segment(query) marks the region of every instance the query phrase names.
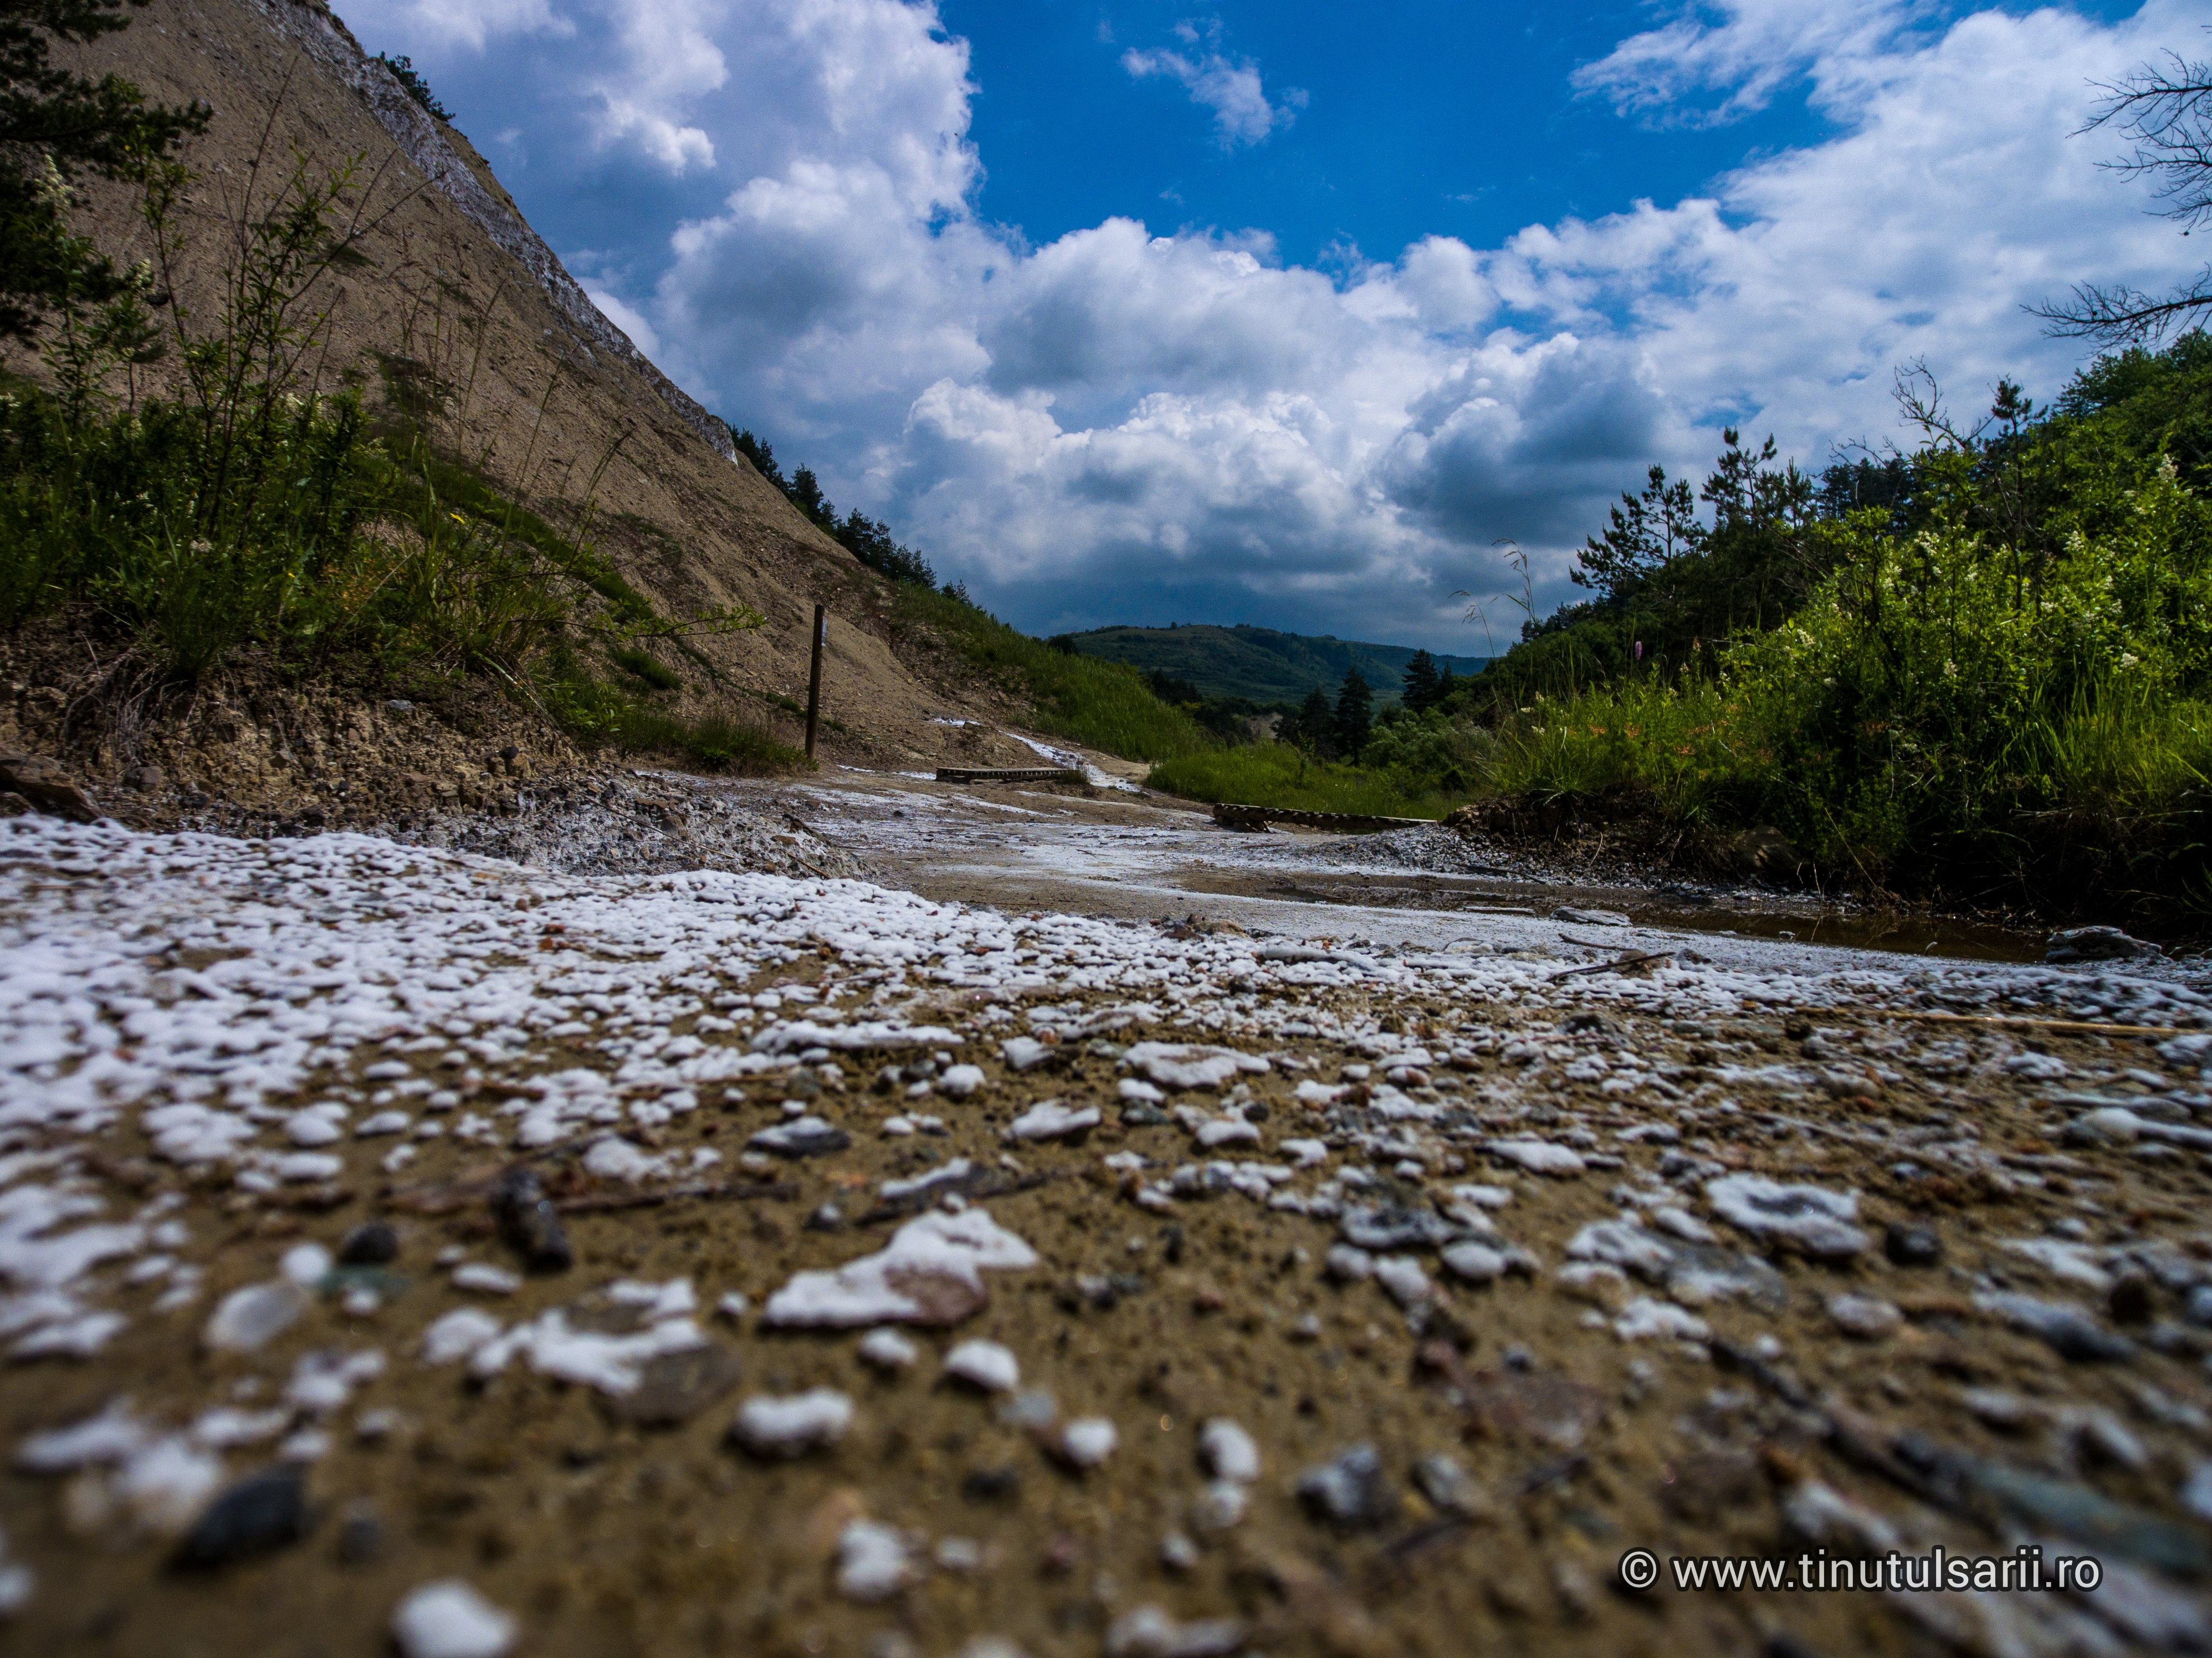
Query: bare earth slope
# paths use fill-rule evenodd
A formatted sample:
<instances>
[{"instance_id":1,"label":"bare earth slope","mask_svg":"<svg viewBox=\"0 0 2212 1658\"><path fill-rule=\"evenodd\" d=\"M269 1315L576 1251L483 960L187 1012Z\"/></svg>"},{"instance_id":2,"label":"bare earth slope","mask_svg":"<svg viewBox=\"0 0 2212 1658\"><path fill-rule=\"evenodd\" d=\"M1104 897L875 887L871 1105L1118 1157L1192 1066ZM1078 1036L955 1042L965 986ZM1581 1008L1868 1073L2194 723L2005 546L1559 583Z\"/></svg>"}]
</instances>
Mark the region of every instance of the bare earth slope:
<instances>
[{"instance_id":1,"label":"bare earth slope","mask_svg":"<svg viewBox=\"0 0 2212 1658\"><path fill-rule=\"evenodd\" d=\"M747 602L769 616L764 629L700 645L740 691L739 706L766 713L765 697L805 697L808 616L816 602L831 610L823 695L830 756L918 761L948 748L956 730L929 717L981 712L950 665L924 662L921 676L892 653L887 616L892 590L803 518L744 461L732 457L720 424L672 385L596 311L461 133L425 115L324 5L295 0L155 0L128 30L79 54L88 70L117 70L162 101L206 100L216 117L186 158L199 178L181 302L211 315L225 242L258 153L268 157L255 200L264 201L296 149L318 169L358 156L368 206L367 266L338 274L325 381L360 383L374 405L393 370L437 390L434 434L556 523L592 501L599 548L665 616ZM247 732L266 752L233 775L210 761L209 781L239 797L280 788L288 743ZM98 201L94 216L106 245L144 251L126 203ZM17 707L15 732L0 708L0 740L46 747L37 708ZM729 689L708 685L690 694L729 701Z\"/></svg>"}]
</instances>

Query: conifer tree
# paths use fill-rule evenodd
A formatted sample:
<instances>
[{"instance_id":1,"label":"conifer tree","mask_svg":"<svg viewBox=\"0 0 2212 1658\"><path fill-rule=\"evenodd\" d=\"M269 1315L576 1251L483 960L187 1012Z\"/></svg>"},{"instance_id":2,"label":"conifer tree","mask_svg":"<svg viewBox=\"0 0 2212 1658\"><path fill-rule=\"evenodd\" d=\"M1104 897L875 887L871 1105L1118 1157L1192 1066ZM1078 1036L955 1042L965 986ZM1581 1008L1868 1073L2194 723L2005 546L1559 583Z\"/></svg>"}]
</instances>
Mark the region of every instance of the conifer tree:
<instances>
[{"instance_id":1,"label":"conifer tree","mask_svg":"<svg viewBox=\"0 0 2212 1658\"><path fill-rule=\"evenodd\" d=\"M1340 686L1334 709L1334 736L1340 756L1346 759L1356 759L1366 743L1372 724L1372 690L1355 666L1348 669Z\"/></svg>"}]
</instances>

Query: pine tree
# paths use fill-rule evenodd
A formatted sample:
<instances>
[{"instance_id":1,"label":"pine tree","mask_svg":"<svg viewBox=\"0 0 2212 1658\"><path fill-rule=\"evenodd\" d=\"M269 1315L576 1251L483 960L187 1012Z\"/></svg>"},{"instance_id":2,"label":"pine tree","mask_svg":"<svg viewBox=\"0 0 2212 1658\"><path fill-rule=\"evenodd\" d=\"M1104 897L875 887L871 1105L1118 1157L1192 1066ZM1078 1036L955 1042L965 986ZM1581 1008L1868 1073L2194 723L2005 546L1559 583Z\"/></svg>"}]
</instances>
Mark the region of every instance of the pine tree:
<instances>
[{"instance_id":1,"label":"pine tree","mask_svg":"<svg viewBox=\"0 0 2212 1658\"><path fill-rule=\"evenodd\" d=\"M1334 734L1337 750L1343 757L1355 760L1366 743L1372 724L1372 690L1355 666L1346 671L1334 708Z\"/></svg>"},{"instance_id":2,"label":"pine tree","mask_svg":"<svg viewBox=\"0 0 2212 1658\"><path fill-rule=\"evenodd\" d=\"M1284 738L1305 754L1326 756L1331 748L1334 726L1334 713L1326 690L1317 687L1312 690L1295 714L1285 720Z\"/></svg>"},{"instance_id":3,"label":"pine tree","mask_svg":"<svg viewBox=\"0 0 2212 1658\"><path fill-rule=\"evenodd\" d=\"M1433 705L1438 694L1439 682L1436 663L1425 648L1418 650L1402 671L1401 704L1409 712L1419 713Z\"/></svg>"}]
</instances>

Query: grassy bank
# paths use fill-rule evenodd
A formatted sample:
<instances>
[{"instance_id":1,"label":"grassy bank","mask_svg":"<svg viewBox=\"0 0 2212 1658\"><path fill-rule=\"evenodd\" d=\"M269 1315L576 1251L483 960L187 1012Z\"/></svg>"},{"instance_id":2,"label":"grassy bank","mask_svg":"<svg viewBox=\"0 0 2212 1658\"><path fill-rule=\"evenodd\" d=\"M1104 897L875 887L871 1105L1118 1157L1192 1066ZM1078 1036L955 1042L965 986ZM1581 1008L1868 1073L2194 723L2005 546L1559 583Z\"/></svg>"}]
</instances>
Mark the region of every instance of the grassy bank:
<instances>
[{"instance_id":1,"label":"grassy bank","mask_svg":"<svg viewBox=\"0 0 2212 1658\"><path fill-rule=\"evenodd\" d=\"M1194 800L1267 805L1296 810L1410 817L1439 817L1463 798L1441 791L1433 777L1310 759L1287 744L1274 743L1203 751L1155 765L1147 780L1151 786Z\"/></svg>"},{"instance_id":2,"label":"grassy bank","mask_svg":"<svg viewBox=\"0 0 2212 1658\"><path fill-rule=\"evenodd\" d=\"M1013 629L961 598L914 584L900 586L896 618L902 628L933 632L983 674L1018 696L1034 701L1039 729L1117 756L1157 762L1204 753L1215 743L1188 714L1158 698L1134 669L1059 651Z\"/></svg>"}]
</instances>

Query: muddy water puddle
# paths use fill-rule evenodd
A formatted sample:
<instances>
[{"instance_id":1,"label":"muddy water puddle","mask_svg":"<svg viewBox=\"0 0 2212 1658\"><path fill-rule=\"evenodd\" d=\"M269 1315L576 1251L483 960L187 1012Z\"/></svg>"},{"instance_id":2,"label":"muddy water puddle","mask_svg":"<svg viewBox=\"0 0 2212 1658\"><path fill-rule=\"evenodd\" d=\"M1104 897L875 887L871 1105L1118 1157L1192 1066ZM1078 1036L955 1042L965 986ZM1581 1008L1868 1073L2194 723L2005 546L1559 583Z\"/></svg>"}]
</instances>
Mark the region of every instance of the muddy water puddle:
<instances>
[{"instance_id":1,"label":"muddy water puddle","mask_svg":"<svg viewBox=\"0 0 2212 1658\"><path fill-rule=\"evenodd\" d=\"M1564 908L1623 914L1636 926L1954 959L2025 963L2041 960L2047 945L2033 933L1948 918L1822 908L1816 901L1777 896L1774 908L1748 908L1730 895L1711 895L1694 890L1657 890L1540 884L1505 879L1427 875L1340 877L1305 870L1244 872L1208 869L1181 871L1175 884L1190 891L1320 904L1542 919ZM1560 923L1578 938L1593 937L1590 927Z\"/></svg>"}]
</instances>

